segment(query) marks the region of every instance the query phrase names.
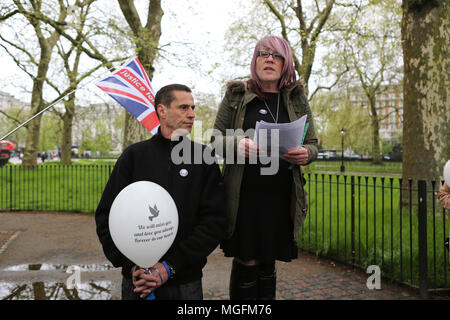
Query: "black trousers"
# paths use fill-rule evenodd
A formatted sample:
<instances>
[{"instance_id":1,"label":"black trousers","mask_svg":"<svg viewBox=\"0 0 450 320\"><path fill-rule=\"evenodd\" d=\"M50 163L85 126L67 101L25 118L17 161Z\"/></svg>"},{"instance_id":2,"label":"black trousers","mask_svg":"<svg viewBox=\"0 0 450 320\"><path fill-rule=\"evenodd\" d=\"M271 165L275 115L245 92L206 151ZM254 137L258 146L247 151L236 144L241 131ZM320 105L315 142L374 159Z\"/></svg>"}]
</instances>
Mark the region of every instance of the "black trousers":
<instances>
[{"instance_id":1,"label":"black trousers","mask_svg":"<svg viewBox=\"0 0 450 320\"><path fill-rule=\"evenodd\" d=\"M177 285L173 285L167 284L163 285L154 291L156 300L203 300L202 281L200 279L185 284ZM131 278L122 277L122 300L142 300L137 293L133 292L134 286Z\"/></svg>"}]
</instances>

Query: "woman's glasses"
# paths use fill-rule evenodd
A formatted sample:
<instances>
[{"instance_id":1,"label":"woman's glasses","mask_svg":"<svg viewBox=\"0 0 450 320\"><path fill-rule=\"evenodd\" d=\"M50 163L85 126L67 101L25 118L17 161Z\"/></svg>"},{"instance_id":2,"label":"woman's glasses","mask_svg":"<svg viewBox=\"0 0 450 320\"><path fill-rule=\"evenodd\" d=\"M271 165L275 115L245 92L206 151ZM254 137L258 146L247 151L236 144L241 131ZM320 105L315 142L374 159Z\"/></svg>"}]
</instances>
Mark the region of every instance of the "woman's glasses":
<instances>
[{"instance_id":1,"label":"woman's glasses","mask_svg":"<svg viewBox=\"0 0 450 320\"><path fill-rule=\"evenodd\" d=\"M280 61L284 60L284 58L281 54L277 53L272 53L265 51L258 51L257 57L268 58L271 54L274 60L278 60Z\"/></svg>"}]
</instances>

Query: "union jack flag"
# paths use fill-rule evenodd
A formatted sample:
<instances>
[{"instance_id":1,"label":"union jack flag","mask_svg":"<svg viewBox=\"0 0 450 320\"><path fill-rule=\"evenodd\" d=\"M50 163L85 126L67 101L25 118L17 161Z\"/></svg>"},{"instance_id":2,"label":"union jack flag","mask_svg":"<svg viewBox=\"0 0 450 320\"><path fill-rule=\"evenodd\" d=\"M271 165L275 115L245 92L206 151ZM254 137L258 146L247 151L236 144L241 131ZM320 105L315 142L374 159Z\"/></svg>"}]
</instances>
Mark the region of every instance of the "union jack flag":
<instances>
[{"instance_id":1,"label":"union jack flag","mask_svg":"<svg viewBox=\"0 0 450 320\"><path fill-rule=\"evenodd\" d=\"M97 82L95 85L108 94L128 111L154 135L159 127L159 120L156 114L154 106L155 93L152 87L148 77L143 67L137 57L135 57L122 66L111 75Z\"/></svg>"}]
</instances>

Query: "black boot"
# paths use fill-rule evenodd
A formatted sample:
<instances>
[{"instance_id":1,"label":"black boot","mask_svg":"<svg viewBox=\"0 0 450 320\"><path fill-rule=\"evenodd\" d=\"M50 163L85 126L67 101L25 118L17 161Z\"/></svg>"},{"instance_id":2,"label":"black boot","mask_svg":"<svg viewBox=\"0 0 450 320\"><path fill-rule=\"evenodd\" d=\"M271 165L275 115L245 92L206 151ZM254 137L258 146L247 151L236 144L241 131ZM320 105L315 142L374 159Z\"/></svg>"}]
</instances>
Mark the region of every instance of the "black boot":
<instances>
[{"instance_id":1,"label":"black boot","mask_svg":"<svg viewBox=\"0 0 450 320\"><path fill-rule=\"evenodd\" d=\"M257 300L275 300L276 294L276 277L275 262L267 264L259 264L258 281L258 293Z\"/></svg>"},{"instance_id":2,"label":"black boot","mask_svg":"<svg viewBox=\"0 0 450 320\"><path fill-rule=\"evenodd\" d=\"M258 266L246 266L233 260L232 268L231 272L229 290L230 300L256 300L258 291L257 284L257 276Z\"/></svg>"}]
</instances>

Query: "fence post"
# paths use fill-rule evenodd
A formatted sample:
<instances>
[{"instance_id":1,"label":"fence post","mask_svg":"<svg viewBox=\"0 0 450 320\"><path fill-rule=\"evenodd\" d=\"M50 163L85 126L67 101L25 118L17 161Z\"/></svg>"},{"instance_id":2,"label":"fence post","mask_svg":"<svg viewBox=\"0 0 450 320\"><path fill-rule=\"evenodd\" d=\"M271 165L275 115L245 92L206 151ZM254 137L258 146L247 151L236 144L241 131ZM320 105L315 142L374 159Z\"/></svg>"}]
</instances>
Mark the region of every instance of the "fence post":
<instances>
[{"instance_id":1,"label":"fence post","mask_svg":"<svg viewBox=\"0 0 450 320\"><path fill-rule=\"evenodd\" d=\"M13 166L12 165L8 168L10 168L10 178L9 176L10 184L10 211L12 211L13 203L13 198L12 200L13 194L13 189L12 174L12 170Z\"/></svg>"},{"instance_id":2,"label":"fence post","mask_svg":"<svg viewBox=\"0 0 450 320\"><path fill-rule=\"evenodd\" d=\"M422 180L418 180L418 190L419 212L418 218L419 238L419 288L420 294L422 298L427 299L428 297L428 272L427 245L427 190L426 181Z\"/></svg>"},{"instance_id":3,"label":"fence post","mask_svg":"<svg viewBox=\"0 0 450 320\"><path fill-rule=\"evenodd\" d=\"M351 179L351 247L352 261L352 265L356 264L355 263L355 190L354 177L352 174Z\"/></svg>"}]
</instances>

